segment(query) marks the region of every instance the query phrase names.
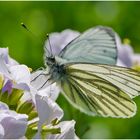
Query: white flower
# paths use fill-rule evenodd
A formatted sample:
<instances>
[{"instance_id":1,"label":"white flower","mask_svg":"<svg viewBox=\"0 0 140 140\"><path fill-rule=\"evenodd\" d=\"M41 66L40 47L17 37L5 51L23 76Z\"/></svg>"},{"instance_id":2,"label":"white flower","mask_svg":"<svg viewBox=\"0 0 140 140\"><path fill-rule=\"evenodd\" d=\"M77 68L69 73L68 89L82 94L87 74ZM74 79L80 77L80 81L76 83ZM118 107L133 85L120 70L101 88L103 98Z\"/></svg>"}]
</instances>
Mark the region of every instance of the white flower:
<instances>
[{"instance_id":1,"label":"white flower","mask_svg":"<svg viewBox=\"0 0 140 140\"><path fill-rule=\"evenodd\" d=\"M22 138L25 134L27 126L27 122L28 116L24 114L19 114L14 111L10 110L9 109L7 105L1 102L0 103L0 139L17 139Z\"/></svg>"},{"instance_id":2,"label":"white flower","mask_svg":"<svg viewBox=\"0 0 140 140\"><path fill-rule=\"evenodd\" d=\"M38 127L38 131L34 138L38 138L53 139L72 139L76 138L75 129L74 130L75 121L69 121L59 122L63 116L63 112L61 108L52 100L46 96L42 97L42 96L36 94L36 105L39 118Z\"/></svg>"}]
</instances>

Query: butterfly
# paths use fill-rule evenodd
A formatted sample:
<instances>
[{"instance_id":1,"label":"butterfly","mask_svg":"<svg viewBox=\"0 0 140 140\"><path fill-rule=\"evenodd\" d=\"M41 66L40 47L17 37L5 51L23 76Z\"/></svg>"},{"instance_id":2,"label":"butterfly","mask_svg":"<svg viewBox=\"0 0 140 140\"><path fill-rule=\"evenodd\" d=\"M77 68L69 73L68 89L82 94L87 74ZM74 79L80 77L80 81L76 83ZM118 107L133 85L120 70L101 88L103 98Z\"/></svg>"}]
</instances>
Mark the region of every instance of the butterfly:
<instances>
[{"instance_id":1,"label":"butterfly","mask_svg":"<svg viewBox=\"0 0 140 140\"><path fill-rule=\"evenodd\" d=\"M87 114L92 116L96 115L105 117L128 118L134 116L136 112L136 104L132 99L140 94L140 73L132 69L121 67L115 66L117 58L117 45L116 41L115 32L111 28L102 26L97 26L89 29L82 34L77 37L64 47L58 55L53 55L52 49L48 50L45 46L45 63L47 67L47 75L45 72L41 72L31 80L34 82L38 79L42 86L38 89L42 89L46 86L48 86L48 82L55 83L60 87L62 93L71 104L78 109Z\"/></svg>"}]
</instances>

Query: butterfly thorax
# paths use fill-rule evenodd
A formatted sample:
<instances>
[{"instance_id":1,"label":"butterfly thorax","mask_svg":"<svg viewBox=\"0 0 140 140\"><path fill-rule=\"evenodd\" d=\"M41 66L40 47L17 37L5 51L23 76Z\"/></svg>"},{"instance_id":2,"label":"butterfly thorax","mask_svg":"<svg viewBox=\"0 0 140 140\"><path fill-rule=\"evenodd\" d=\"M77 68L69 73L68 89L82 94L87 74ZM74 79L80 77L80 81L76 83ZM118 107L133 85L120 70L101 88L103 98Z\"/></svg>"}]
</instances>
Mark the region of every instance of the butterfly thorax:
<instances>
[{"instance_id":1,"label":"butterfly thorax","mask_svg":"<svg viewBox=\"0 0 140 140\"><path fill-rule=\"evenodd\" d=\"M59 80L64 76L65 72L64 68L62 67L64 67L63 62L61 59L60 61L61 57L59 60L59 57L46 57L46 64L48 68L48 70L52 80L57 81Z\"/></svg>"}]
</instances>

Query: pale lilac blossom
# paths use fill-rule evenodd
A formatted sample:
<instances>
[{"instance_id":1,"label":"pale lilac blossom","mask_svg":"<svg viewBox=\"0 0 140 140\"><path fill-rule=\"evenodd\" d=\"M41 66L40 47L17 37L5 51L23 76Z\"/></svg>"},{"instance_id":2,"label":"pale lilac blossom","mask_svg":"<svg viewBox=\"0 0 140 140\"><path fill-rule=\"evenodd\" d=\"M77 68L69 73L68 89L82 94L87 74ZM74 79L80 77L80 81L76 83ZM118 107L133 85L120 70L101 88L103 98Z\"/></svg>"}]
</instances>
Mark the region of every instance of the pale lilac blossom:
<instances>
[{"instance_id":1,"label":"pale lilac blossom","mask_svg":"<svg viewBox=\"0 0 140 140\"><path fill-rule=\"evenodd\" d=\"M5 60L6 64L13 65L17 65L18 63L16 60L12 59L9 55L9 49L7 48L0 48L0 55L2 55L4 59L4 62Z\"/></svg>"},{"instance_id":2,"label":"pale lilac blossom","mask_svg":"<svg viewBox=\"0 0 140 140\"><path fill-rule=\"evenodd\" d=\"M36 139L42 138L42 133L41 133L45 128L44 132L46 129L46 133L45 137L43 136L46 139L75 139L76 137L74 126L75 126L75 122L74 120L70 121L66 121L60 122L60 121L64 114L63 111L53 100L46 96L41 96L36 94L36 105L39 118L38 127L38 131L34 138L38 138ZM52 131L54 133L51 133ZM55 119L55 124L54 122ZM49 131L50 133L48 133Z\"/></svg>"},{"instance_id":3,"label":"pale lilac blossom","mask_svg":"<svg viewBox=\"0 0 140 140\"><path fill-rule=\"evenodd\" d=\"M14 111L10 110L9 110L8 106L4 103L0 102L0 139L19 139L23 137L24 137L26 130L27 126L27 122L28 116L24 114L19 114Z\"/></svg>"},{"instance_id":4,"label":"pale lilac blossom","mask_svg":"<svg viewBox=\"0 0 140 140\"><path fill-rule=\"evenodd\" d=\"M15 63L13 63L14 60L9 57L8 53L8 49L6 48L0 48L0 75L1 73L4 77L4 90L3 88L4 92L6 90L10 92L11 92L11 88L15 88L25 90L29 90L28 84L30 83L30 72L28 67L24 65L19 65L15 60Z\"/></svg>"},{"instance_id":5,"label":"pale lilac blossom","mask_svg":"<svg viewBox=\"0 0 140 140\"><path fill-rule=\"evenodd\" d=\"M56 100L58 96L60 91L58 87L57 85L56 87L56 83L50 84L49 82L47 83L46 84L43 88L40 89L41 86L45 83L48 78L47 72L48 74L47 70L43 69L44 70L39 70L32 73L31 76L31 85L34 89L34 93L38 92L38 94L43 96L47 96L55 101ZM36 80L33 80L34 79Z\"/></svg>"},{"instance_id":6,"label":"pale lilac blossom","mask_svg":"<svg viewBox=\"0 0 140 140\"><path fill-rule=\"evenodd\" d=\"M46 81L46 76L48 75L43 75L44 77L45 78L38 76L41 77L33 82L32 83L32 79L37 76L40 72L40 71L37 71L31 74L28 67L24 65L19 65L17 62L15 65L11 65L8 61L9 58L7 54L7 49L2 49L3 53L1 54L0 55L0 78L2 93L0 94L4 94L6 91L10 94L11 94L13 89L23 90L24 93L21 98L20 103L17 109L19 111L21 111L25 104L23 103L28 103L32 102L33 107L29 104L27 110L31 107L32 111L37 111L38 115L31 120L27 121L27 118L31 116L28 115L15 113L17 112L10 110L6 104L2 103L0 105L1 110L0 115L0 138L23 138L25 137L25 133L27 126L27 122L28 124L29 125L33 122L39 123L38 124L38 131L36 135L35 134L35 138L42 138L41 133L43 129L44 132L44 128L46 125L45 131L48 130L51 132L46 135L46 138L74 138L76 137L74 127L75 123L76 122L72 121L59 122L63 116L63 111L55 102L59 92L58 88L55 84L51 84L50 86L50 82L45 88L41 89L39 87L43 84L41 83ZM46 73L44 70L40 73ZM13 128L16 127L15 129ZM28 139L28 134L27 137Z\"/></svg>"},{"instance_id":7,"label":"pale lilac blossom","mask_svg":"<svg viewBox=\"0 0 140 140\"><path fill-rule=\"evenodd\" d=\"M120 37L116 34L116 40L117 44L118 56L117 64L118 66L131 67L133 62L132 61L133 50L131 46L128 44L122 44L121 41Z\"/></svg>"},{"instance_id":8,"label":"pale lilac blossom","mask_svg":"<svg viewBox=\"0 0 140 140\"><path fill-rule=\"evenodd\" d=\"M128 67L132 67L136 65L140 65L140 54L138 54L134 53L133 48L130 44L130 41L127 39L124 40L124 43L122 43L120 37L116 34L117 47L118 51L118 56L117 65L120 66Z\"/></svg>"},{"instance_id":9,"label":"pale lilac blossom","mask_svg":"<svg viewBox=\"0 0 140 140\"><path fill-rule=\"evenodd\" d=\"M27 66L23 65L16 65L10 66L6 65L6 63L4 61L0 60L0 67L1 65L0 73L4 75L5 80L4 82L4 86L6 86L5 89L7 86L7 89L11 87L14 88L25 90L29 90L29 86L28 86L30 82L30 72Z\"/></svg>"}]
</instances>

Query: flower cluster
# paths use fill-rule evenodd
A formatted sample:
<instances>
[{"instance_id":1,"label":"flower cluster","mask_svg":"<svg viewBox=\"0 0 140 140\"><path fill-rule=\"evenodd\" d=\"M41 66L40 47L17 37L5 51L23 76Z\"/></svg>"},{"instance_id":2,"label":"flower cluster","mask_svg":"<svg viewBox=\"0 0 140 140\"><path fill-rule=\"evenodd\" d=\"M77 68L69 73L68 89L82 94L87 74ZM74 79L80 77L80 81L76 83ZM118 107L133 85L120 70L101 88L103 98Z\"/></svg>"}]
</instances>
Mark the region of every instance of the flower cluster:
<instances>
[{"instance_id":1,"label":"flower cluster","mask_svg":"<svg viewBox=\"0 0 140 140\"><path fill-rule=\"evenodd\" d=\"M56 139L72 139L77 138L75 132L74 125L75 127L75 120L69 121L60 121L64 114L62 109L58 105L55 101L58 95L59 91L55 85L55 84L51 85L39 91L37 87L40 86L40 82L37 79L35 83L32 79L39 73L43 71L37 71L31 74L30 70L27 66L18 64L19 63L9 57L7 48L0 48L0 138L3 139L34 138L42 138L49 139L47 138ZM53 91L50 90L52 87Z\"/></svg>"}]
</instances>

